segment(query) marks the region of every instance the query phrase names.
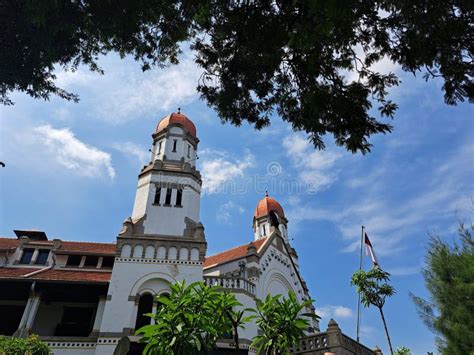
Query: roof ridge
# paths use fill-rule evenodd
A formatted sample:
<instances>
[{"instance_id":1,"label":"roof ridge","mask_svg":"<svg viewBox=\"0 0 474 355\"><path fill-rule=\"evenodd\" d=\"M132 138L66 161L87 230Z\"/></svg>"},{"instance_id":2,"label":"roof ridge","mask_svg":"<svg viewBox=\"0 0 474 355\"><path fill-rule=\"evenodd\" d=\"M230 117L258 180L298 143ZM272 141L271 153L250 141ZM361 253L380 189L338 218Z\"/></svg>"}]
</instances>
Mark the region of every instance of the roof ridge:
<instances>
[{"instance_id":1,"label":"roof ridge","mask_svg":"<svg viewBox=\"0 0 474 355\"><path fill-rule=\"evenodd\" d=\"M264 240L268 238L269 237L260 238L260 239L256 241L255 240L248 243L239 245L232 248L228 249L225 250L212 255L206 256L206 259L212 257L214 257L221 254L232 251L233 250L246 246L250 245L248 244L253 244L258 241L260 240Z\"/></svg>"},{"instance_id":2,"label":"roof ridge","mask_svg":"<svg viewBox=\"0 0 474 355\"><path fill-rule=\"evenodd\" d=\"M63 240L61 238L61 242L77 243L81 243L85 244L86 243L97 244L101 244L116 245L116 242L106 242L88 241L81 241Z\"/></svg>"}]
</instances>

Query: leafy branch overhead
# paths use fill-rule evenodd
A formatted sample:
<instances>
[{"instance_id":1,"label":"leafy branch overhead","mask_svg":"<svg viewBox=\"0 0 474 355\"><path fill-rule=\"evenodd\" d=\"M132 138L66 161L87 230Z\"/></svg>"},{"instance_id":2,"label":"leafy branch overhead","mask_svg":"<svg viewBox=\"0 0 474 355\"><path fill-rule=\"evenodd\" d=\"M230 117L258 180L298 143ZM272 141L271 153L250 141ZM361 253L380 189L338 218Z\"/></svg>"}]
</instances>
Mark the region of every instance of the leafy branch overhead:
<instances>
[{"instance_id":1,"label":"leafy branch overhead","mask_svg":"<svg viewBox=\"0 0 474 355\"><path fill-rule=\"evenodd\" d=\"M177 63L183 42L189 43L203 72L197 88L204 100L215 109L222 120L238 126L247 121L259 129L268 125L274 111L295 129L306 132L317 148L324 148L323 135L332 134L336 143L353 152L369 152L371 145L368 140L372 134L391 132L391 127L383 117L392 118L397 108L397 104L388 98L388 90L400 82L394 73L379 73L372 65L385 58L399 64L403 70L415 74L423 71L425 78L441 77L446 104L455 104L466 99L473 101L473 2L459 0L444 2L347 1L340 2L302 1L148 0L115 2L86 0L77 2L47 0L39 2L6 0L0 8L1 23L0 28L0 102L11 104L10 93L16 90L25 92L33 97L47 99L53 94L68 100L78 100L77 95L55 85L55 69L59 67L74 70L82 64L99 73L98 57L109 52L118 52L122 57L130 55L142 63L143 70Z\"/></svg>"}]
</instances>

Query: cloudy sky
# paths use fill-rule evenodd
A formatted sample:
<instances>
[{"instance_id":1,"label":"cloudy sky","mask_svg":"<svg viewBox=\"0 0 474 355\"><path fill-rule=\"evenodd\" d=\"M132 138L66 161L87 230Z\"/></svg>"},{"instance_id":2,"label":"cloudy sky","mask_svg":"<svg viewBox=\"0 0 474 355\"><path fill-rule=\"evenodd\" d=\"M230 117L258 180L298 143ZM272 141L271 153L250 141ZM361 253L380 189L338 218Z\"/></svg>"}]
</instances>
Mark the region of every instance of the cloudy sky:
<instances>
[{"instance_id":1,"label":"cloudy sky","mask_svg":"<svg viewBox=\"0 0 474 355\"><path fill-rule=\"evenodd\" d=\"M199 100L195 88L200 72L189 57L184 56L179 66L142 73L137 63L111 55L100 60L106 74L102 76L83 69L73 72L58 72L58 85L80 94L81 101L75 105L53 97L49 102L34 100L22 94L13 94L14 107L0 107L0 159L8 166L0 171L0 235L13 237L12 229L43 229L50 238L73 240L114 242L123 220L131 214L138 170L148 159L152 133L160 118L180 107L196 124L200 141L198 166L203 176L204 192L201 203L201 217L206 229L209 254L253 240L252 219L255 206L266 190L280 201L288 218L291 242L299 253L302 273L307 281L324 329L332 316L336 319L346 334L355 337L356 292L350 285L350 276L358 267L358 243L362 223L366 227L382 267L391 272L397 293L386 305L386 315L395 346L409 346L417 355L435 350L434 338L418 318L408 292L426 297L421 270L429 234L438 234L450 241L454 241L458 220L472 217L472 199L474 195L474 132L473 109L466 104L448 108L443 102L440 82L425 83L423 79L401 73L403 84L390 93L399 105L392 134L370 138L374 146L371 154L354 155L334 146L328 136L326 151L315 151L303 134L293 132L278 117L274 117L271 127L259 132L247 125L238 128L221 124L215 113ZM362 341L369 346L387 347L377 310L367 309L362 314ZM400 70L386 63L382 69ZM370 260L365 258L365 267L369 266Z\"/></svg>"}]
</instances>

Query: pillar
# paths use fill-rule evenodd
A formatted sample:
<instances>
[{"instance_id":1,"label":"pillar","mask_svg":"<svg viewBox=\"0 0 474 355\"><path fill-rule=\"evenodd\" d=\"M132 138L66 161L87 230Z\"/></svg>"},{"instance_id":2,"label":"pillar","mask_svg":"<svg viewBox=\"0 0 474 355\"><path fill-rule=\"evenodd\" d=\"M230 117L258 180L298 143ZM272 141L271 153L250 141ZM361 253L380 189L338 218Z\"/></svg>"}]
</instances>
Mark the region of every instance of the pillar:
<instances>
[{"instance_id":1,"label":"pillar","mask_svg":"<svg viewBox=\"0 0 474 355\"><path fill-rule=\"evenodd\" d=\"M157 310L158 303L155 300L153 303L152 312L150 313L155 314L156 314ZM152 318L151 319L150 325L151 323L152 325L155 324L155 320L156 319Z\"/></svg>"},{"instance_id":2,"label":"pillar","mask_svg":"<svg viewBox=\"0 0 474 355\"><path fill-rule=\"evenodd\" d=\"M26 326L27 331L30 331L32 327L39 308L40 302L41 300L39 295L34 295L33 298L31 305L31 307L28 318L26 322Z\"/></svg>"},{"instance_id":3,"label":"pillar","mask_svg":"<svg viewBox=\"0 0 474 355\"><path fill-rule=\"evenodd\" d=\"M100 297L97 308L94 323L92 332L93 334L97 334L99 333L105 306L106 301L106 297L104 297L106 296Z\"/></svg>"},{"instance_id":4,"label":"pillar","mask_svg":"<svg viewBox=\"0 0 474 355\"><path fill-rule=\"evenodd\" d=\"M38 257L39 249L35 249L33 253L32 257L30 261L30 264L35 264L37 257Z\"/></svg>"},{"instance_id":5,"label":"pillar","mask_svg":"<svg viewBox=\"0 0 474 355\"><path fill-rule=\"evenodd\" d=\"M25 337L29 335L31 331L40 303L40 295L31 293L29 298L25 307L19 326L18 330L13 334L18 337Z\"/></svg>"}]
</instances>

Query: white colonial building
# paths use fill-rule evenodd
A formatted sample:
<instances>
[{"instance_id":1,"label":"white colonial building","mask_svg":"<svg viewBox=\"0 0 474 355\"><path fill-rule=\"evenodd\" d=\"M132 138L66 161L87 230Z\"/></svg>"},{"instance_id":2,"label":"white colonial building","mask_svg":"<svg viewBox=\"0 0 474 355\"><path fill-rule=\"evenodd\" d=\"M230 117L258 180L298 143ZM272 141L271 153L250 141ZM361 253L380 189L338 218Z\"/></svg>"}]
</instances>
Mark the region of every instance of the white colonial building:
<instances>
[{"instance_id":1,"label":"white colonial building","mask_svg":"<svg viewBox=\"0 0 474 355\"><path fill-rule=\"evenodd\" d=\"M309 297L308 289L299 269L297 254L288 237L288 221L281 205L273 198L265 196L257 204L253 222L254 236L249 235L248 243L211 256L206 256L207 240L200 219L201 176L196 167L198 140L195 124L178 111L162 119L153 134L150 163L140 171L132 215L125 221L115 243L98 243L65 241L58 239L49 240L43 231L15 230L16 238L0 238L0 315L0 334L22 336L34 333L40 335L50 346L55 354L112 354L120 339L128 337L131 343L130 354L140 354L140 345L134 331L151 320L143 315L157 309L154 296L168 292L170 283L183 280L190 282L203 280L208 284L231 290L245 307L255 307L255 300L264 298L268 294L286 294L292 290L301 302ZM255 324L249 324L241 333L242 345L249 353L250 340L258 333ZM221 339L218 354L231 353L231 340ZM309 332L319 332L318 324L315 320Z\"/></svg>"}]
</instances>

